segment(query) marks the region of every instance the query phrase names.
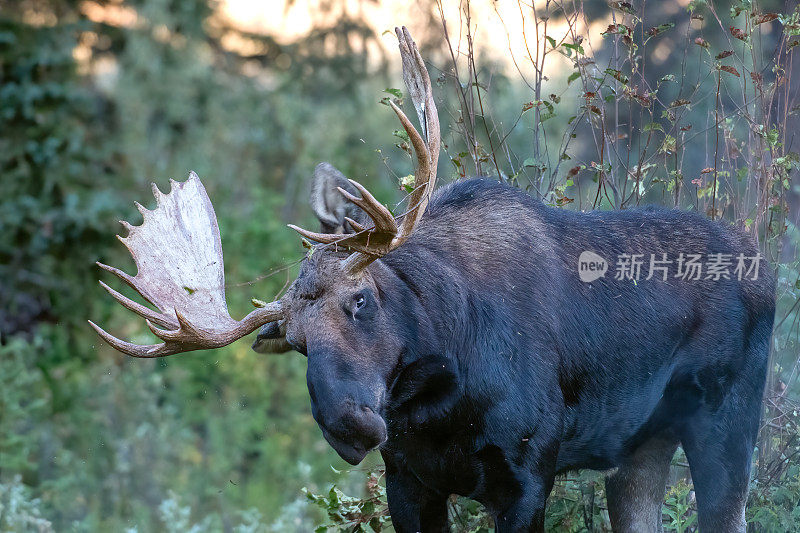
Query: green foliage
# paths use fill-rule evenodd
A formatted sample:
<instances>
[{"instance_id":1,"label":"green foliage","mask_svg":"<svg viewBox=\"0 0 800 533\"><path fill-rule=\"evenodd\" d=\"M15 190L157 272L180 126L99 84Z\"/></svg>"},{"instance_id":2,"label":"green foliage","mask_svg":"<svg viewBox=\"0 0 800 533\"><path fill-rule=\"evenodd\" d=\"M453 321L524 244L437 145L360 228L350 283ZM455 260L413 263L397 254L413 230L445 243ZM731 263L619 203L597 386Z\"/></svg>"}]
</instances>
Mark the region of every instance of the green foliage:
<instances>
[{"instance_id":1,"label":"green foliage","mask_svg":"<svg viewBox=\"0 0 800 533\"><path fill-rule=\"evenodd\" d=\"M7 484L0 483L0 531L37 531L41 533L48 533L54 531L51 523L42 516L42 512L40 508L41 502L30 496L31 490L21 482L21 476L16 476Z\"/></svg>"},{"instance_id":2,"label":"green foliage","mask_svg":"<svg viewBox=\"0 0 800 533\"><path fill-rule=\"evenodd\" d=\"M75 265L89 265L103 248L109 215L120 210L120 197L108 188L95 186L110 179L112 156L107 143L108 127L102 116L104 103L80 82L71 52L81 25L34 28L10 20L0 19L0 132L0 170L2 174L2 203L0 210L0 276L5 282L0 290L0 336L9 331L25 330L33 320L63 318L64 327L73 327L79 317L68 312L86 291L90 278L88 268L74 269Z\"/></svg>"},{"instance_id":3,"label":"green foliage","mask_svg":"<svg viewBox=\"0 0 800 533\"><path fill-rule=\"evenodd\" d=\"M694 507L693 498L694 493L692 487L684 481L680 481L668 489L665 499L663 510L663 514L667 517L667 522L664 526L665 531L674 531L677 533L684 533L691 530L696 521L697 517Z\"/></svg>"},{"instance_id":4,"label":"green foliage","mask_svg":"<svg viewBox=\"0 0 800 533\"><path fill-rule=\"evenodd\" d=\"M376 472L369 472L366 484L366 495L362 497L355 497L346 495L335 486L331 487L326 495L318 495L306 488L302 490L310 502L319 507L326 513L328 522L315 528L315 533L323 533L327 531L356 532L365 532L369 531L380 533L390 521L386 499L385 487L380 484L380 475Z\"/></svg>"}]
</instances>

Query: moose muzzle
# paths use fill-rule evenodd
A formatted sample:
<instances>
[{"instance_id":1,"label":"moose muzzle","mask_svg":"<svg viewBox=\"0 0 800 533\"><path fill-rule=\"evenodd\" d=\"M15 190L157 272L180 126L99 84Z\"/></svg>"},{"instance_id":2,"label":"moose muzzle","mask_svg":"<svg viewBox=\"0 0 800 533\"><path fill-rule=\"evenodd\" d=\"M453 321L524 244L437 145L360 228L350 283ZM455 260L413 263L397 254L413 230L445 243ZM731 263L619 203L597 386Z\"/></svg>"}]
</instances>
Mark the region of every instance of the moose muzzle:
<instances>
[{"instance_id":1,"label":"moose muzzle","mask_svg":"<svg viewBox=\"0 0 800 533\"><path fill-rule=\"evenodd\" d=\"M380 414L379 403L382 395L366 384L352 379L337 379L336 372L325 364L318 364L310 355L307 376L307 382L311 400L313 417L320 427L324 437L343 459L353 465L359 464L369 451L383 443L387 437L386 423Z\"/></svg>"}]
</instances>

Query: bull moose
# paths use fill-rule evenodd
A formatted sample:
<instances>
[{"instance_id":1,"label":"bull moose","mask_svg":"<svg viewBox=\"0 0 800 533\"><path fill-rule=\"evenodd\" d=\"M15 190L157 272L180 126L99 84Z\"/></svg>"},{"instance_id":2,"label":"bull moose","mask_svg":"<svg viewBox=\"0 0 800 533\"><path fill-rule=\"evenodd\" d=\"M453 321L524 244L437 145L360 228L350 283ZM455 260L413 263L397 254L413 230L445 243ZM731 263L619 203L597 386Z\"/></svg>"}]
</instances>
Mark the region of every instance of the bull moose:
<instances>
[{"instance_id":1,"label":"bull moose","mask_svg":"<svg viewBox=\"0 0 800 533\"><path fill-rule=\"evenodd\" d=\"M702 531L743 531L751 458L758 429L774 310L774 279L766 267L758 271L758 251L747 236L731 227L688 212L654 208L580 213L548 206L517 189L486 179L461 180L433 192L440 144L439 124L428 72L406 28L397 30L405 81L424 132L419 133L395 103L390 101L416 152L415 186L404 214L397 218L356 181L347 181L330 166L317 168L312 203L325 232L296 231L316 243L287 294L235 321L226 307L221 242L213 208L196 174L164 194L153 186L158 206L151 211L139 206L144 222L121 239L132 253L138 270L134 277L104 264L158 310L144 306L103 285L124 306L142 316L161 343L143 347L125 342L92 325L111 346L134 357L157 357L224 346L262 327L254 347L261 351L295 350L307 356L307 382L312 412L324 436L343 459L355 466L376 447L385 461L388 504L394 527L401 532L447 530L446 498L455 493L477 500L495 517L497 531L543 531L547 497L559 472L585 468L605 471L609 513L615 531L660 531L661 507L671 459L679 443L687 453ZM647 278L605 266L622 256L630 267L651 266ZM587 252L595 269L591 280L580 277ZM707 259L707 271L688 270Z\"/></svg>"}]
</instances>

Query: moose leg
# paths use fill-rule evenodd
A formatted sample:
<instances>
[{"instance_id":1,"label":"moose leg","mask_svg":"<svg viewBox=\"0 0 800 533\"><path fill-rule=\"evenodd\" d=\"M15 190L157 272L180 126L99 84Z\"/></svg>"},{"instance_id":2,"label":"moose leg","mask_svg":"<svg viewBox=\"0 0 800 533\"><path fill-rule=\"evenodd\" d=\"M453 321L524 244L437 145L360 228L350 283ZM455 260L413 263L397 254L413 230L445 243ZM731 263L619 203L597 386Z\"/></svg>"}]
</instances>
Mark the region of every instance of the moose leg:
<instances>
[{"instance_id":1,"label":"moose leg","mask_svg":"<svg viewBox=\"0 0 800 533\"><path fill-rule=\"evenodd\" d=\"M654 437L639 446L623 465L613 473L607 476L605 482L609 514L614 532L637 533L660 533L662 529L662 505L671 460L677 447L677 440L669 437Z\"/></svg>"},{"instance_id":2,"label":"moose leg","mask_svg":"<svg viewBox=\"0 0 800 533\"><path fill-rule=\"evenodd\" d=\"M399 533L410 533L427 532L441 533L449 531L447 513L447 496L436 493L422 486L416 478L409 472L404 472L395 463L388 453L382 453L386 466L386 486L388 505L394 529Z\"/></svg>"},{"instance_id":3,"label":"moose leg","mask_svg":"<svg viewBox=\"0 0 800 533\"><path fill-rule=\"evenodd\" d=\"M734 387L722 407L714 413L702 409L694 415L681 440L689 463L698 505L698 520L701 532L744 532L746 528L744 513L748 492L750 470L760 414L760 395L751 397L748 401Z\"/></svg>"},{"instance_id":4,"label":"moose leg","mask_svg":"<svg viewBox=\"0 0 800 533\"><path fill-rule=\"evenodd\" d=\"M741 420L741 425L734 419L728 419L728 423L708 418L704 430L696 424L683 444L690 467L697 500L699 524L701 532L744 532L746 528L744 517L745 504L747 499L751 458L754 447L755 431L750 430L757 425L758 417L751 417L757 424L752 424L745 420Z\"/></svg>"},{"instance_id":5,"label":"moose leg","mask_svg":"<svg viewBox=\"0 0 800 533\"><path fill-rule=\"evenodd\" d=\"M751 461L759 426L773 317L770 313L759 318L749 335L744 356L745 363L733 380L729 390L715 396L714 378L718 378L719 372L700 374L697 382L704 394L704 405L693 414L682 428L680 438L689 463L697 500L699 531L725 533L746 531L745 508L748 492Z\"/></svg>"},{"instance_id":6,"label":"moose leg","mask_svg":"<svg viewBox=\"0 0 800 533\"><path fill-rule=\"evenodd\" d=\"M508 509L496 517L495 522L497 533L520 533L524 532L539 533L544 533L545 505L548 492L542 489L521 498Z\"/></svg>"},{"instance_id":7,"label":"moose leg","mask_svg":"<svg viewBox=\"0 0 800 533\"><path fill-rule=\"evenodd\" d=\"M512 504L495 516L496 533L519 533L523 532L544 533L545 511L546 501L554 483L555 473L551 468L547 473L539 472L535 474L517 472L517 479L522 481L522 491Z\"/></svg>"}]
</instances>

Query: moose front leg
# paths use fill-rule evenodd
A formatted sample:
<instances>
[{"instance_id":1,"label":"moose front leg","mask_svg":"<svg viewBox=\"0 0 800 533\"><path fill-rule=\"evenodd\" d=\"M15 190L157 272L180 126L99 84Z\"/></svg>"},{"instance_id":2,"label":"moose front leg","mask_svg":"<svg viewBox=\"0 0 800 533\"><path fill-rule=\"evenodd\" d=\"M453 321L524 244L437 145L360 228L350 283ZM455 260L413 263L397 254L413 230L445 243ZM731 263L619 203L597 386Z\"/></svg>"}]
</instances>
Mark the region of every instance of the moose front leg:
<instances>
[{"instance_id":1,"label":"moose front leg","mask_svg":"<svg viewBox=\"0 0 800 533\"><path fill-rule=\"evenodd\" d=\"M558 441L543 438L551 432L540 431L539 439L534 438L526 441L528 445L521 451L511 451L495 446L486 446L478 454L483 464L484 486L479 499L494 516L497 533L544 532L545 506L555 478L555 464L559 447Z\"/></svg>"},{"instance_id":2,"label":"moose front leg","mask_svg":"<svg viewBox=\"0 0 800 533\"><path fill-rule=\"evenodd\" d=\"M409 472L398 466L390 454L382 453L386 466L386 485L388 505L394 528L398 533L440 533L449 531L447 515L447 496L436 493L426 488Z\"/></svg>"},{"instance_id":3,"label":"moose front leg","mask_svg":"<svg viewBox=\"0 0 800 533\"><path fill-rule=\"evenodd\" d=\"M496 516L495 520L497 533L544 532L545 509L547 497L553 485L554 477L549 475L545 478L533 475L526 480L521 494L510 506Z\"/></svg>"}]
</instances>

